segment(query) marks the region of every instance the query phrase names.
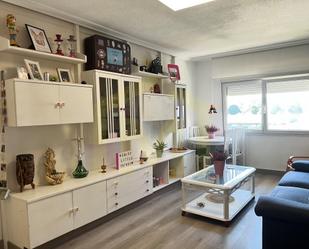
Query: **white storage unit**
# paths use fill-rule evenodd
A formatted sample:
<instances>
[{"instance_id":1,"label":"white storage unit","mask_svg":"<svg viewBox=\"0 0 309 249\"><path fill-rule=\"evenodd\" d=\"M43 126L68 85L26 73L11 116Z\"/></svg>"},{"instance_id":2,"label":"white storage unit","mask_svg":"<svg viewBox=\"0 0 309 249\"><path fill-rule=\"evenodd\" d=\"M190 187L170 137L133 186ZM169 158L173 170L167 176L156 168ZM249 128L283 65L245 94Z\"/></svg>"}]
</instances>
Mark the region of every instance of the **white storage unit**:
<instances>
[{"instance_id":1,"label":"white storage unit","mask_svg":"<svg viewBox=\"0 0 309 249\"><path fill-rule=\"evenodd\" d=\"M95 121L92 125L88 125L85 127L86 139L87 142L98 144L103 144L124 141L139 138L142 134L141 95L141 78L137 76L119 74L98 70L90 70L82 73L82 79L94 85L94 99Z\"/></svg>"},{"instance_id":2,"label":"white storage unit","mask_svg":"<svg viewBox=\"0 0 309 249\"><path fill-rule=\"evenodd\" d=\"M62 184L54 186L37 186L35 190L29 189L21 193L11 193L9 200L3 201L4 207L4 211L8 234L4 239L21 248L32 249L69 232L102 217L151 194L156 191L173 183L183 177L182 173L176 178L169 177L168 165L173 165L180 172L184 172L184 167L195 162L194 157L195 151L189 150L182 153L175 153L165 152L162 158L151 158L142 165L138 163L132 166L125 167L119 170L109 168L107 174L102 174L97 171L90 172L86 178L80 179L66 179ZM164 184L153 189L153 172L159 177L164 176Z\"/></svg>"},{"instance_id":3,"label":"white storage unit","mask_svg":"<svg viewBox=\"0 0 309 249\"><path fill-rule=\"evenodd\" d=\"M144 121L153 121L170 120L174 120L175 116L174 116L175 111L174 96L172 95L162 94L144 93Z\"/></svg>"},{"instance_id":4,"label":"white storage unit","mask_svg":"<svg viewBox=\"0 0 309 249\"><path fill-rule=\"evenodd\" d=\"M6 88L8 121L8 126L17 127L24 126L47 125L93 122L92 88L92 86L69 83L62 83L31 80L9 79L11 80L7 80Z\"/></svg>"}]
</instances>

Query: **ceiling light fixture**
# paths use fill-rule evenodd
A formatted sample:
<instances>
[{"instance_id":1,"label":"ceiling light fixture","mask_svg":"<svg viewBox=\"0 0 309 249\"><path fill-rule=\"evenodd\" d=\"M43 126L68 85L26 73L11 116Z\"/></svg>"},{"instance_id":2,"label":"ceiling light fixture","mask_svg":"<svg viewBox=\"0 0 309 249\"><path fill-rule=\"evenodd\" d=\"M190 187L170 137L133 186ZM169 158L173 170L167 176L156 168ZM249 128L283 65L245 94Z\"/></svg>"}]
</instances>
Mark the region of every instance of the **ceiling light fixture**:
<instances>
[{"instance_id":1,"label":"ceiling light fixture","mask_svg":"<svg viewBox=\"0 0 309 249\"><path fill-rule=\"evenodd\" d=\"M162 3L171 9L175 11L176 11L192 7L203 4L209 2L214 1L216 0L158 0Z\"/></svg>"}]
</instances>

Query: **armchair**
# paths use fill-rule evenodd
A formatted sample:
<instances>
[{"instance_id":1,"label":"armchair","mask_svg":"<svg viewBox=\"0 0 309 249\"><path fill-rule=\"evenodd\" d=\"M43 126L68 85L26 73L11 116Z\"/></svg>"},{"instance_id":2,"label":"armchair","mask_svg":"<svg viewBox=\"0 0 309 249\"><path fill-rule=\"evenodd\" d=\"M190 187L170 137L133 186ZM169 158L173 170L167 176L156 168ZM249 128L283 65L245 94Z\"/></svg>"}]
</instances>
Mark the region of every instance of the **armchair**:
<instances>
[{"instance_id":1,"label":"armchair","mask_svg":"<svg viewBox=\"0 0 309 249\"><path fill-rule=\"evenodd\" d=\"M290 156L287 162L287 171L296 171L309 172L309 156ZM298 160L300 159L308 159L306 160Z\"/></svg>"}]
</instances>

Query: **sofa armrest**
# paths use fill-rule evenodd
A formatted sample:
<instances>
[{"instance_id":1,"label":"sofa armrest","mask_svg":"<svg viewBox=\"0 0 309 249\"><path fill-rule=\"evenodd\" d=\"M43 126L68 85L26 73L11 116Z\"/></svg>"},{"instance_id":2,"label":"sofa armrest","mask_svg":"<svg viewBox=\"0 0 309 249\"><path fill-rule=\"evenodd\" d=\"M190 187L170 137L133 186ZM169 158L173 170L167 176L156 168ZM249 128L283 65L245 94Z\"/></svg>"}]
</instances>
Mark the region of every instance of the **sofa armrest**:
<instances>
[{"instance_id":1,"label":"sofa armrest","mask_svg":"<svg viewBox=\"0 0 309 249\"><path fill-rule=\"evenodd\" d=\"M309 223L309 204L306 204L289 200L267 196L261 196L258 201L255 207L255 212L258 216L285 221L293 223Z\"/></svg>"}]
</instances>

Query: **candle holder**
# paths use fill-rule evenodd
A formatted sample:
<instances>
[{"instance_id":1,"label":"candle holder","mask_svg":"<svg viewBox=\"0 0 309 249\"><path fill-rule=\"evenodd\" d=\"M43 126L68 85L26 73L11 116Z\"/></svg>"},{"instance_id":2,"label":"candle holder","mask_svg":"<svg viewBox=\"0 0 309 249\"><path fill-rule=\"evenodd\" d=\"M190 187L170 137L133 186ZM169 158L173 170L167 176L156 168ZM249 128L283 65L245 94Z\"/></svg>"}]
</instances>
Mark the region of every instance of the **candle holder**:
<instances>
[{"instance_id":1,"label":"candle holder","mask_svg":"<svg viewBox=\"0 0 309 249\"><path fill-rule=\"evenodd\" d=\"M54 41L56 42L57 46L56 54L64 56L63 55L65 54L62 52L61 45L63 41L62 37L61 39L61 34L56 34L56 39Z\"/></svg>"},{"instance_id":2,"label":"candle holder","mask_svg":"<svg viewBox=\"0 0 309 249\"><path fill-rule=\"evenodd\" d=\"M68 40L67 38L68 43L69 41L69 56L75 58L76 58L76 40L74 36L75 35L70 35Z\"/></svg>"}]
</instances>

